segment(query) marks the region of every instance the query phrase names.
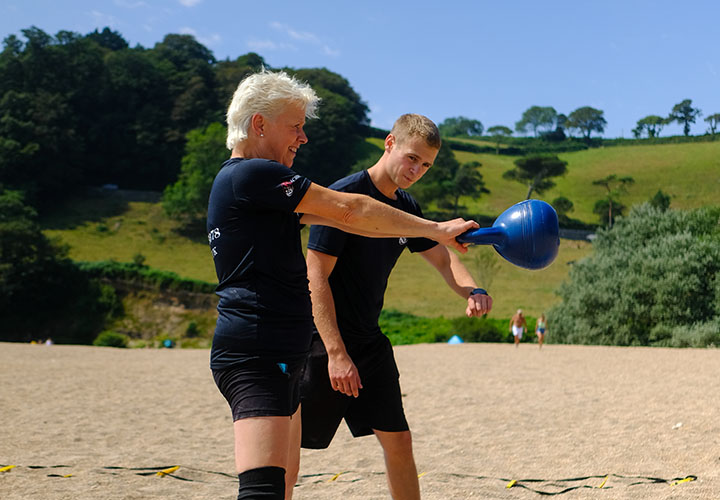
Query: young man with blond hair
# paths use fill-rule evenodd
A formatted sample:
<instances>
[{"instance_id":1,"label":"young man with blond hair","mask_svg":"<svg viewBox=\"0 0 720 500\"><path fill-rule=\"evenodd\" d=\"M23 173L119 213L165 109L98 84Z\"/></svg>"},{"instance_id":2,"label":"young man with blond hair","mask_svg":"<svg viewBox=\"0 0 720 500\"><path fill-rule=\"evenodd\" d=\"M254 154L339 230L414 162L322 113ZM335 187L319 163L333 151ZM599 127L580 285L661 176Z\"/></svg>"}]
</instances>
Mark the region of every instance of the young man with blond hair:
<instances>
[{"instance_id":1,"label":"young man with blond hair","mask_svg":"<svg viewBox=\"0 0 720 500\"><path fill-rule=\"evenodd\" d=\"M406 247L422 256L439 271L450 288L464 300L467 317L482 316L492 308L492 298L479 288L457 256L446 247L426 238L367 238L324 226L312 226L309 238L307 260L313 312L316 329L309 358L300 385L302 424L302 446L306 448L326 448L330 443L343 417L355 437L375 434L384 451L389 489L393 499L414 499L421 498L409 427L404 414L398 372L391 344L378 325L388 278L398 258ZM330 187L339 191L365 194L393 207L418 216L423 216L419 205L405 190L421 179L434 162L442 143L436 125L426 117L407 113L399 118L385 139L383 156L372 167L339 180Z\"/></svg>"}]
</instances>

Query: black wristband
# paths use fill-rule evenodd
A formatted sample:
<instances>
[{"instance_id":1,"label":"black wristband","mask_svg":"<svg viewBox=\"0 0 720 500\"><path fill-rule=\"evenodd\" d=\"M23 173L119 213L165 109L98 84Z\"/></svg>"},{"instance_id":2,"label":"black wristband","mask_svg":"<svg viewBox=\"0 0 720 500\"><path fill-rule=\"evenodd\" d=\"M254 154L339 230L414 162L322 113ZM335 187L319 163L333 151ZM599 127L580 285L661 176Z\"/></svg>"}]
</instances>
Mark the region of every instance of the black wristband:
<instances>
[{"instance_id":1,"label":"black wristband","mask_svg":"<svg viewBox=\"0 0 720 500\"><path fill-rule=\"evenodd\" d=\"M469 295L471 296L477 294L488 295L487 291L485 289L481 288L476 288L472 290Z\"/></svg>"}]
</instances>

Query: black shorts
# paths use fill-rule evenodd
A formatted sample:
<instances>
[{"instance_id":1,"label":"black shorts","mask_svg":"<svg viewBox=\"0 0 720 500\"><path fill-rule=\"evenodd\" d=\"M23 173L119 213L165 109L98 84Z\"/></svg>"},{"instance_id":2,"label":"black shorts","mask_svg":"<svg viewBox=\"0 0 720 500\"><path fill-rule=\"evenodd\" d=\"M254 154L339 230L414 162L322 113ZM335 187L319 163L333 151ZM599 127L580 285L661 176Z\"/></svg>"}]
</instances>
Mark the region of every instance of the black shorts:
<instances>
[{"instance_id":1,"label":"black shorts","mask_svg":"<svg viewBox=\"0 0 720 500\"><path fill-rule=\"evenodd\" d=\"M399 374L390 342L383 334L369 343L346 346L349 354L358 369L363 387L359 392L358 399L331 389L328 371L328 357L320 336L315 335L300 384L302 425L302 447L316 449L328 448L343 417L353 436L358 437L372 434L374 430L397 432L409 430L402 404L402 397L399 382Z\"/></svg>"},{"instance_id":2,"label":"black shorts","mask_svg":"<svg viewBox=\"0 0 720 500\"><path fill-rule=\"evenodd\" d=\"M305 362L305 357L301 360L290 363L281 363L264 359L250 359L230 368L219 370L213 370L213 377L218 388L227 401L232 411L233 421L248 417L267 416L292 416L299 406L299 382Z\"/></svg>"}]
</instances>

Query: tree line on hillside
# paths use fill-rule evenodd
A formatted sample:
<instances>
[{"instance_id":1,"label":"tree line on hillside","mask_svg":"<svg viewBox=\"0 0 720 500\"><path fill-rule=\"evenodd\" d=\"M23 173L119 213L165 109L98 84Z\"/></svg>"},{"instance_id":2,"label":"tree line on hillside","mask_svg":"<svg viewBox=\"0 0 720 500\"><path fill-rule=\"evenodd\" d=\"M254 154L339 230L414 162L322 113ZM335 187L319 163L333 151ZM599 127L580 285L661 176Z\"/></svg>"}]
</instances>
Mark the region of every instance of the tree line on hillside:
<instances>
[{"instance_id":1,"label":"tree line on hillside","mask_svg":"<svg viewBox=\"0 0 720 500\"><path fill-rule=\"evenodd\" d=\"M26 202L42 212L85 186L113 184L132 189L161 190L177 180L189 132L223 122L227 104L239 82L246 75L268 66L261 56L251 52L234 60L217 60L210 51L190 35L169 34L152 48L131 47L120 34L107 28L84 35L63 30L52 36L35 27L22 30L23 40L15 35L5 37L0 59L0 187L24 192ZM347 172L356 160L368 129L368 108L344 77L322 68L284 70L311 84L322 99L321 120L310 121L306 131L313 137L295 167L318 182L326 184Z\"/></svg>"},{"instance_id":2,"label":"tree line on hillside","mask_svg":"<svg viewBox=\"0 0 720 500\"><path fill-rule=\"evenodd\" d=\"M484 125L478 120L462 116L448 118L438 125L444 137L483 137L483 132L496 143L496 154L500 153L500 145L511 137L515 131L521 134L531 134L536 138L552 143L571 140L577 136L592 145L591 136L593 132L600 134L604 132L607 123L604 117L604 111L588 106L578 108L567 115L557 112L552 106L532 106L522 113L521 119L515 123L515 130L503 125L494 125L485 130ZM675 122L682 126L684 135L688 138L691 126L702 113L701 109L693 107L691 99L685 99L673 107L667 116L649 115L640 119L632 131L636 140L642 137L657 138L664 126ZM720 113L714 113L707 116L704 121L708 123L707 133L713 140L720 124Z\"/></svg>"}]
</instances>

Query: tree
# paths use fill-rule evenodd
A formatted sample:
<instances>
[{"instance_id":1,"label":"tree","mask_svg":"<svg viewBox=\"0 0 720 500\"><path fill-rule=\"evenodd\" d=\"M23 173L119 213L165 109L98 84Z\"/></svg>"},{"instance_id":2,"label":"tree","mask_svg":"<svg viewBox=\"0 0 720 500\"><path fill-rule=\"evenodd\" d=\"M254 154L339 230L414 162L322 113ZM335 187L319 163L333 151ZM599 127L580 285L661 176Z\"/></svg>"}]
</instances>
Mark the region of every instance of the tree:
<instances>
[{"instance_id":1,"label":"tree","mask_svg":"<svg viewBox=\"0 0 720 500\"><path fill-rule=\"evenodd\" d=\"M603 111L587 106L577 109L569 114L565 127L580 130L583 134L586 140L590 141L590 136L593 131L600 133L604 132L604 128L607 123L603 116Z\"/></svg>"},{"instance_id":2,"label":"tree","mask_svg":"<svg viewBox=\"0 0 720 500\"><path fill-rule=\"evenodd\" d=\"M478 136L482 135L484 128L480 121L460 116L445 119L442 123L439 124L438 128L442 136L450 137L467 136Z\"/></svg>"},{"instance_id":3,"label":"tree","mask_svg":"<svg viewBox=\"0 0 720 500\"><path fill-rule=\"evenodd\" d=\"M316 120L309 120L304 128L310 141L302 147L294 162L293 169L322 185L328 185L339 178L344 177L362 155L361 144L365 141L364 134L369 124L368 108L346 79L337 73L322 68L318 69L285 70L302 80L309 83L322 100L318 112L320 118Z\"/></svg>"},{"instance_id":4,"label":"tree","mask_svg":"<svg viewBox=\"0 0 720 500\"><path fill-rule=\"evenodd\" d=\"M90 113L100 107L104 82L103 49L96 44L74 33L62 31L53 37L35 27L21 31L27 40L24 45L15 38L6 39L6 48L0 55L0 148L0 182L7 188L21 190L25 193L27 202L40 209L52 206L53 202L76 192L82 184L83 174L89 161L84 153L93 136L93 121Z\"/></svg>"},{"instance_id":5,"label":"tree","mask_svg":"<svg viewBox=\"0 0 720 500\"><path fill-rule=\"evenodd\" d=\"M556 110L552 107L548 107L532 106L523 113L521 120L517 122L515 127L517 132L526 133L530 129L537 138L538 134L538 129L543 128L549 131L555 128L556 121L558 116Z\"/></svg>"},{"instance_id":6,"label":"tree","mask_svg":"<svg viewBox=\"0 0 720 500\"><path fill-rule=\"evenodd\" d=\"M100 33L97 29L86 36L87 38L94 41L99 45L112 51L127 49L129 45L119 32L110 30L107 26Z\"/></svg>"},{"instance_id":7,"label":"tree","mask_svg":"<svg viewBox=\"0 0 720 500\"><path fill-rule=\"evenodd\" d=\"M181 221L186 225L191 225L204 220L207 215L208 200L213 181L222 164L228 157L226 146L226 129L221 123L212 123L206 128L193 130L188 133L185 154L182 159L180 174L177 182L167 187L163 194L163 208L170 217Z\"/></svg>"},{"instance_id":8,"label":"tree","mask_svg":"<svg viewBox=\"0 0 720 500\"><path fill-rule=\"evenodd\" d=\"M720 344L720 237L717 231L717 221L720 216L720 208L704 208L687 211L655 209L649 203L636 206L612 228L597 231L592 254L571 266L569 277L556 292L562 301L550 309L548 316L556 342L564 343L619 345L646 345L684 347L703 347Z\"/></svg>"},{"instance_id":9,"label":"tree","mask_svg":"<svg viewBox=\"0 0 720 500\"><path fill-rule=\"evenodd\" d=\"M607 223L608 227L612 227L615 217L620 214L625 207L618 200L619 196L627 192L627 187L635 182L633 178L629 176L619 178L616 174L612 174L602 179L595 180L592 184L601 186L606 189L606 198L596 202L594 209L594 213L601 215L601 220ZM604 214L607 214L607 219L604 221Z\"/></svg>"},{"instance_id":10,"label":"tree","mask_svg":"<svg viewBox=\"0 0 720 500\"><path fill-rule=\"evenodd\" d=\"M452 192L453 180L460 167L460 163L455 157L447 141L443 141L436 157L433 165L426 173L420 181L412 186L408 191L422 204L428 204L433 201L437 201L439 205L451 206L448 201L448 194Z\"/></svg>"},{"instance_id":11,"label":"tree","mask_svg":"<svg viewBox=\"0 0 720 500\"><path fill-rule=\"evenodd\" d=\"M567 162L560 160L556 155L540 154L527 156L514 161L516 168L506 171L503 175L504 179L516 181L528 186L528 190L526 195L526 199L530 199L533 191L541 194L556 185L550 178L564 175L567 171Z\"/></svg>"},{"instance_id":12,"label":"tree","mask_svg":"<svg viewBox=\"0 0 720 500\"><path fill-rule=\"evenodd\" d=\"M456 171L452 181L452 185L450 195L454 196L453 207L453 216L459 215L459 200L461 196L467 196L474 200L479 198L483 194L491 193L485 186L482 176L478 170L482 164L476 161L463 163Z\"/></svg>"},{"instance_id":13,"label":"tree","mask_svg":"<svg viewBox=\"0 0 720 500\"><path fill-rule=\"evenodd\" d=\"M222 117L221 108L216 94L217 84L213 66L216 62L212 52L188 34L169 34L153 48L152 54L162 64L169 82L168 93L173 104L170 114L174 125L168 133L168 138L176 143L182 150L185 135L188 131L208 124L214 121L220 121Z\"/></svg>"},{"instance_id":14,"label":"tree","mask_svg":"<svg viewBox=\"0 0 720 500\"><path fill-rule=\"evenodd\" d=\"M669 194L665 194L662 190L658 190L654 196L649 200L649 204L654 207L663 212L669 209L671 201L671 197Z\"/></svg>"},{"instance_id":15,"label":"tree","mask_svg":"<svg viewBox=\"0 0 720 500\"><path fill-rule=\"evenodd\" d=\"M488 128L487 132L496 139L496 154L499 154L499 148L502 141L505 138L512 136L513 132L510 128L500 125L496 125Z\"/></svg>"},{"instance_id":16,"label":"tree","mask_svg":"<svg viewBox=\"0 0 720 500\"><path fill-rule=\"evenodd\" d=\"M684 135L688 137L690 130L690 124L695 122L696 118L702 114L700 109L692 107L692 99L686 99L674 106L668 118L669 122L676 121L680 124L683 124Z\"/></svg>"},{"instance_id":17,"label":"tree","mask_svg":"<svg viewBox=\"0 0 720 500\"><path fill-rule=\"evenodd\" d=\"M566 218L568 213L574 211L574 204L568 198L564 197L558 197L553 200L551 204L556 211L559 218Z\"/></svg>"},{"instance_id":18,"label":"tree","mask_svg":"<svg viewBox=\"0 0 720 500\"><path fill-rule=\"evenodd\" d=\"M720 113L716 113L708 116L703 120L708 122L709 126L707 131L710 132L714 139L718 125L720 124Z\"/></svg>"},{"instance_id":19,"label":"tree","mask_svg":"<svg viewBox=\"0 0 720 500\"><path fill-rule=\"evenodd\" d=\"M253 73L257 72L263 68L272 69L258 53L251 52L241 56L233 61L228 60L218 61L215 65L215 71L218 87L216 91L220 102L224 106L229 105L233 95L239 84L243 79Z\"/></svg>"},{"instance_id":20,"label":"tree","mask_svg":"<svg viewBox=\"0 0 720 500\"><path fill-rule=\"evenodd\" d=\"M478 170L481 164L475 161L462 164L458 162L448 144L443 142L433 165L420 181L410 188L410 192L422 203L436 202L439 208L452 210L453 214L457 215L460 209L459 198L465 196L475 199L479 198L482 194L491 192L486 189L482 176Z\"/></svg>"},{"instance_id":21,"label":"tree","mask_svg":"<svg viewBox=\"0 0 720 500\"><path fill-rule=\"evenodd\" d=\"M649 138L659 137L660 132L665 125L669 123L668 119L655 115L649 115L637 121L636 128L632 130L637 139L641 137L643 132L646 132Z\"/></svg>"},{"instance_id":22,"label":"tree","mask_svg":"<svg viewBox=\"0 0 720 500\"><path fill-rule=\"evenodd\" d=\"M90 343L101 330L107 317L117 304L114 291L108 287L88 278L67 256L67 248L59 245L45 236L38 225L36 211L25 203L21 192L0 189L0 318L0 341L28 341L32 339L52 337L56 342Z\"/></svg>"}]
</instances>

